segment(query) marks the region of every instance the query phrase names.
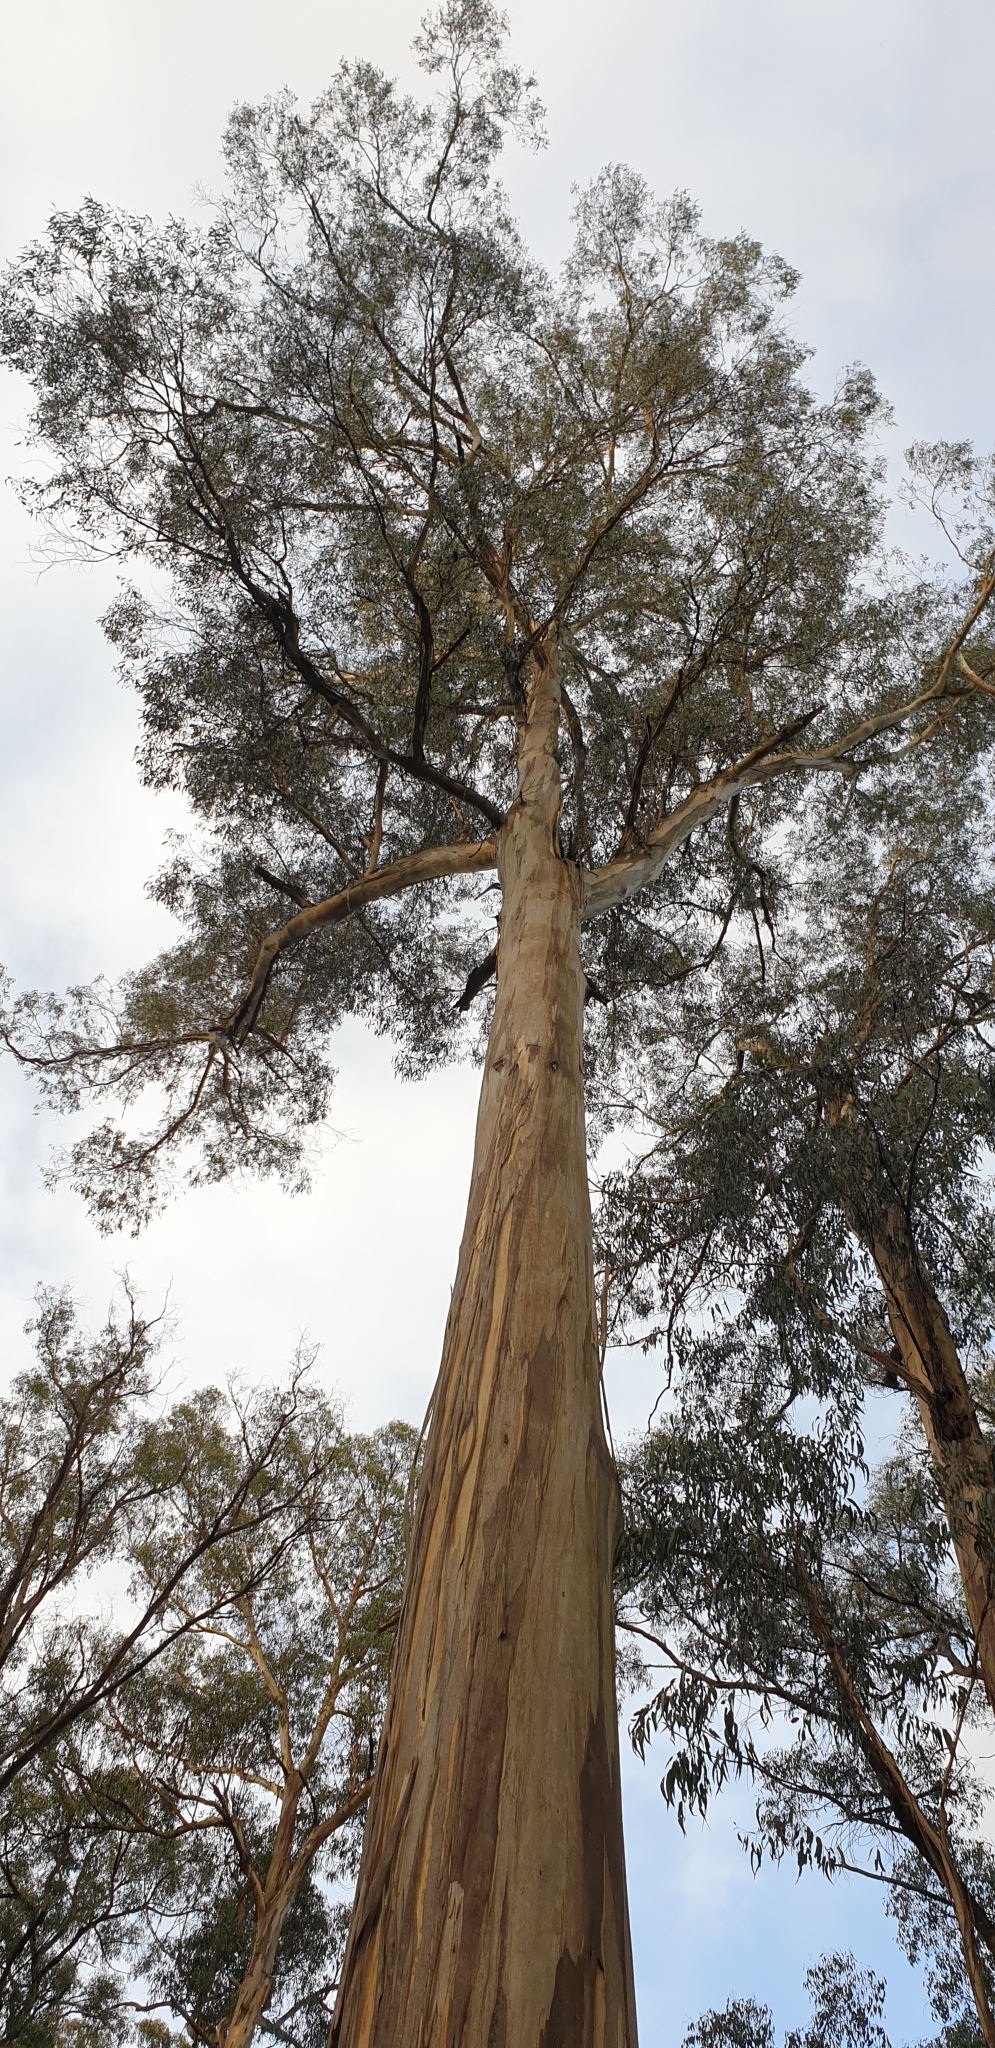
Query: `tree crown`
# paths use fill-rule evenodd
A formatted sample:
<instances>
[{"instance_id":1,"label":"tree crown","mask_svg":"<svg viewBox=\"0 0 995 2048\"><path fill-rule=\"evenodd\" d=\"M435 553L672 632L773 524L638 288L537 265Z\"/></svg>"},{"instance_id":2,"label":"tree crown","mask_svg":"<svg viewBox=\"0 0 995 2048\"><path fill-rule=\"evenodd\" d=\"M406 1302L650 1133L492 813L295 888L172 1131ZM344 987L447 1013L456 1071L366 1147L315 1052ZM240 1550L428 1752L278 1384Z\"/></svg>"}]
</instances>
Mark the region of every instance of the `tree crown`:
<instances>
[{"instance_id":1,"label":"tree crown","mask_svg":"<svg viewBox=\"0 0 995 2048\"><path fill-rule=\"evenodd\" d=\"M609 166L577 200L574 248L556 280L528 257L493 172L508 130L536 137L532 84L500 61L500 21L485 0L450 1L416 46L440 93L420 106L367 64L346 64L307 116L286 96L234 113L226 139L229 189L210 226L153 225L92 203L61 215L7 276L2 349L35 385L34 433L53 460L33 499L82 546L143 567L105 622L141 698L145 779L184 790L201 828L154 885L185 927L179 944L122 986L22 1004L11 1040L64 1103L91 1087L129 1101L155 1084L163 1113L143 1137L106 1125L76 1150L74 1173L105 1222L145 1214L178 1147L190 1145L194 1175L213 1179L241 1163L294 1175L328 1096L328 1031L349 1010L392 1032L412 1069L458 1044L487 909L474 876L496 865L495 837L516 798L531 667L554 661L561 728L559 850L584 868L589 965L610 990L636 990L678 970L727 903L737 915L754 886L760 841L784 813L801 770L846 771L881 760L898 725L918 736L991 686L955 665L995 584L974 521L965 626L950 591L885 589L880 551L880 480L870 438L882 407L865 371L847 373L829 403L815 401L780 315L795 274L746 238L710 240L684 196L660 206L633 172ZM723 831L728 806L764 786L764 807Z\"/></svg>"}]
</instances>

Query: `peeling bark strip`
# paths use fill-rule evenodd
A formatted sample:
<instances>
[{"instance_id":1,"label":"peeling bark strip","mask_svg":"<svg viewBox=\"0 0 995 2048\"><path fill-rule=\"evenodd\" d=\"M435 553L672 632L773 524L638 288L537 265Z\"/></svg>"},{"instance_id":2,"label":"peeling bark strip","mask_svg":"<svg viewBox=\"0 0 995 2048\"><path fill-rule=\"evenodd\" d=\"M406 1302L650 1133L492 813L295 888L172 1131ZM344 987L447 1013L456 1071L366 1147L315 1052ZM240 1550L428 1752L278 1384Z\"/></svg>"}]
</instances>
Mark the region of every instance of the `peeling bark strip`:
<instances>
[{"instance_id":1,"label":"peeling bark strip","mask_svg":"<svg viewBox=\"0 0 995 2048\"><path fill-rule=\"evenodd\" d=\"M330 2048L635 2048L635 2022L622 1837L610 1579L620 1508L601 1417L582 1086L583 975L578 952L582 878L559 854L556 651L544 648L534 664L520 749L521 792L497 838L503 901L496 1004L481 1095L468 1213L426 1449L392 1687Z\"/></svg>"},{"instance_id":2,"label":"peeling bark strip","mask_svg":"<svg viewBox=\"0 0 995 2048\"><path fill-rule=\"evenodd\" d=\"M872 1173L860 1189L843 1198L843 1210L852 1233L872 1256L885 1298L888 1320L895 1342L899 1376L918 1407L957 1562L969 1621L977 1646L980 1672L989 1706L995 1711L995 1449L982 1429L972 1391L935 1286L917 1248L908 1211ZM831 1124L853 1119L853 1099L826 1102Z\"/></svg>"},{"instance_id":3,"label":"peeling bark strip","mask_svg":"<svg viewBox=\"0 0 995 2048\"><path fill-rule=\"evenodd\" d=\"M981 1429L973 1396L941 1303L908 1238L904 1216L892 1209L870 1246L886 1298L888 1317L902 1363L902 1377L917 1401L958 1564L969 1619L977 1645L981 1675L989 1704L995 1712L995 1467L992 1446Z\"/></svg>"}]
</instances>

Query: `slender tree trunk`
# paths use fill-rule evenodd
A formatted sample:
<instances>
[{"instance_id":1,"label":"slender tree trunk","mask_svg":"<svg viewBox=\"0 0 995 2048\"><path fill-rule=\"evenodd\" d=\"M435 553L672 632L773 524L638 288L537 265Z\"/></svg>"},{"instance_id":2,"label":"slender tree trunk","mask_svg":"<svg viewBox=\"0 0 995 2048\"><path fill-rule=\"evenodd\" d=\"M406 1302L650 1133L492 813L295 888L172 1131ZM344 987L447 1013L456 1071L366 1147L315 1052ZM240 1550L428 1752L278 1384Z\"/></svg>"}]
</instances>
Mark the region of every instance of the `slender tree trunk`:
<instances>
[{"instance_id":1,"label":"slender tree trunk","mask_svg":"<svg viewBox=\"0 0 995 2048\"><path fill-rule=\"evenodd\" d=\"M886 1298L890 1323L907 1381L917 1401L957 1559L968 1616L977 1645L981 1675L990 1705L995 1710L995 1465L994 1448L981 1429L970 1387L943 1309L931 1281L909 1242L904 1217L891 1211L870 1244Z\"/></svg>"},{"instance_id":2,"label":"slender tree trunk","mask_svg":"<svg viewBox=\"0 0 995 2048\"><path fill-rule=\"evenodd\" d=\"M306 1774L296 1770L288 1778L281 1814L256 1915L253 1941L248 1964L238 1989L231 2015L217 2030L217 2048L250 2048L268 2000L276 1958L285 1923L302 1880L319 1848L358 1812L369 1796L369 1779L351 1792L336 1811L315 1826L294 1854L294 1840Z\"/></svg>"},{"instance_id":3,"label":"slender tree trunk","mask_svg":"<svg viewBox=\"0 0 995 2048\"><path fill-rule=\"evenodd\" d=\"M230 2017L218 2030L218 2048L250 2048L269 1996L277 1949L304 1865L292 1859L292 1846L302 1786L298 1780L284 1799L261 1898L258 1903L252 1948Z\"/></svg>"},{"instance_id":4,"label":"slender tree trunk","mask_svg":"<svg viewBox=\"0 0 995 2048\"><path fill-rule=\"evenodd\" d=\"M958 1564L969 1622L977 1645L980 1673L990 1707L995 1709L995 1447L982 1431L972 1394L949 1324L927 1269L919 1257L907 1211L881 1176L877 1158L864 1151L855 1184L843 1202L848 1225L873 1258L882 1286L903 1380L917 1403ZM853 1097L849 1096L826 1104L831 1123L856 1125Z\"/></svg>"},{"instance_id":5,"label":"slender tree trunk","mask_svg":"<svg viewBox=\"0 0 995 2048\"><path fill-rule=\"evenodd\" d=\"M269 1995L276 1952L287 1908L282 1901L260 1917L248 1966L239 1987L231 2017L218 2028L218 2048L250 2048L266 2006Z\"/></svg>"},{"instance_id":6,"label":"slender tree trunk","mask_svg":"<svg viewBox=\"0 0 995 2048\"><path fill-rule=\"evenodd\" d=\"M995 2048L995 2026L980 1949L981 1940L991 1942L991 1922L966 1885L952 1850L941 1812L939 1827L930 1821L908 1785L898 1763L863 1704L813 1584L804 1572L800 1572L816 1635L827 1652L842 1701L854 1723L859 1743L903 1833L932 1869L947 1894L956 1919L965 1966L985 2048Z\"/></svg>"},{"instance_id":7,"label":"slender tree trunk","mask_svg":"<svg viewBox=\"0 0 995 2048\"><path fill-rule=\"evenodd\" d=\"M580 872L559 856L555 649L540 649L528 688L528 722L520 741L520 794L497 841L503 894L496 1003L482 1087L468 1212L425 1455L388 1710L330 2048L634 2048L635 2025L621 1823L611 1586L619 1504L601 1416L582 1088L583 977L579 956Z\"/></svg>"}]
</instances>

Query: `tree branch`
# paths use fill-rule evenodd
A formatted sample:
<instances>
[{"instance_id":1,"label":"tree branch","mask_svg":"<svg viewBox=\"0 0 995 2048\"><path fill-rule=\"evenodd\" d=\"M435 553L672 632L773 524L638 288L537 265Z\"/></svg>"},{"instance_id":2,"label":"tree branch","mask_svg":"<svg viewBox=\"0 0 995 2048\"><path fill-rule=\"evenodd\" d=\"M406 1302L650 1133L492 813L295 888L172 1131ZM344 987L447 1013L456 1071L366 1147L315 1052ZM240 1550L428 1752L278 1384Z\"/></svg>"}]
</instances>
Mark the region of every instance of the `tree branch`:
<instances>
[{"instance_id":1,"label":"tree branch","mask_svg":"<svg viewBox=\"0 0 995 2048\"><path fill-rule=\"evenodd\" d=\"M945 678L950 664L944 663L942 679L898 706L864 720L827 747L809 753L777 751L809 725L823 707L816 707L697 788L650 832L641 850L623 855L586 875L583 914L585 920L618 906L638 890L655 881L678 847L701 825L710 821L728 802L746 790L791 772L858 773L863 764L852 759L854 750L883 733L904 725L921 709L947 695Z\"/></svg>"},{"instance_id":2,"label":"tree branch","mask_svg":"<svg viewBox=\"0 0 995 2048\"><path fill-rule=\"evenodd\" d=\"M484 815L492 826L499 827L503 818L501 810L479 791L429 764L422 753L402 754L384 744L357 705L345 693L330 685L300 644L300 625L289 594L279 595L265 589L243 563L237 540L228 526L223 524L223 536L231 567L258 610L268 619L283 655L310 689L333 707L350 725L363 751L422 782L437 788ZM428 684L431 679L431 654L428 658ZM427 684L423 709L427 718ZM422 735L416 731L416 744L420 744ZM424 640L424 625L419 615Z\"/></svg>"},{"instance_id":3,"label":"tree branch","mask_svg":"<svg viewBox=\"0 0 995 2048\"><path fill-rule=\"evenodd\" d=\"M495 842L489 839L476 842L457 842L443 847L426 849L367 873L333 896L301 911L282 927L266 936L259 948L245 996L234 1014L218 1031L236 1044L241 1044L252 1029L259 1012L274 965L284 953L297 947L317 929L339 922L371 902L402 893L405 889L422 883L494 868L497 858Z\"/></svg>"}]
</instances>

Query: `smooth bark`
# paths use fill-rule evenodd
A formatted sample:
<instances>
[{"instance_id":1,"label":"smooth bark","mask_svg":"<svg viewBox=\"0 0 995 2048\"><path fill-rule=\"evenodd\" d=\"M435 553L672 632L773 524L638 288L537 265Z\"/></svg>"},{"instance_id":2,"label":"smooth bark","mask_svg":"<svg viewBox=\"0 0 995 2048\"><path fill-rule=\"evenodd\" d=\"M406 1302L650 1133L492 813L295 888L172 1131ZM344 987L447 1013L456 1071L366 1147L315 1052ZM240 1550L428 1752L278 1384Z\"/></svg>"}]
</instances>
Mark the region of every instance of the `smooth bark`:
<instances>
[{"instance_id":1,"label":"smooth bark","mask_svg":"<svg viewBox=\"0 0 995 2048\"><path fill-rule=\"evenodd\" d=\"M257 1886L255 1933L250 1957L238 1990L230 2018L219 2026L217 2036L218 2048L249 2048L268 2001L277 1950L285 1921L305 1866L294 1867L291 1857L292 1839L299 1797L284 1802L264 1889Z\"/></svg>"},{"instance_id":2,"label":"smooth bark","mask_svg":"<svg viewBox=\"0 0 995 2048\"><path fill-rule=\"evenodd\" d=\"M340 1993L329 2037L331 2048L633 2048L635 2023L622 1838L611 1585L620 1506L602 1420L582 1088L583 975L579 955L581 875L559 852L555 649L546 643L534 658L519 749L520 792L496 841L503 894L496 1003L481 1094L468 1212L425 1453L393 1679Z\"/></svg>"}]
</instances>

